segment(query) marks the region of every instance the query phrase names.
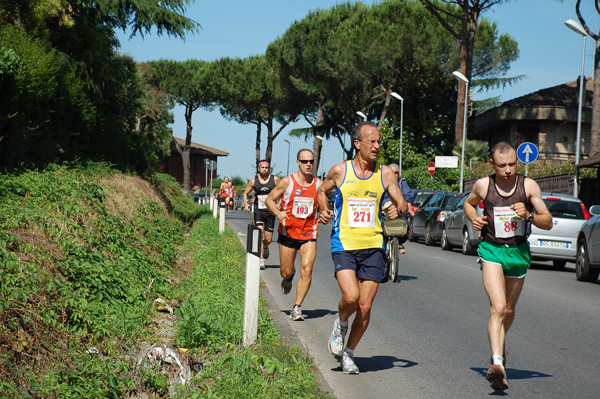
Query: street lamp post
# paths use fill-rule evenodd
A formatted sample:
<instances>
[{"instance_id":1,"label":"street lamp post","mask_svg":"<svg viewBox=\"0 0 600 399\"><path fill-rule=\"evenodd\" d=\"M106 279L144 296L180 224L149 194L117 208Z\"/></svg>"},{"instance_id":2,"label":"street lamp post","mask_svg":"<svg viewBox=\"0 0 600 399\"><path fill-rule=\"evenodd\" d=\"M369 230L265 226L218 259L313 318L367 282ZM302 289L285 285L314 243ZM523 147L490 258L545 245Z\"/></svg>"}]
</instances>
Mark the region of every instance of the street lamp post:
<instances>
[{"instance_id":1,"label":"street lamp post","mask_svg":"<svg viewBox=\"0 0 600 399\"><path fill-rule=\"evenodd\" d=\"M463 192L464 172L464 156L466 140L467 113L468 107L467 99L468 93L468 88L469 80L461 73L457 71L452 72L457 78L465 83L464 106L463 129L462 139L461 160L460 185L460 192Z\"/></svg>"},{"instance_id":2,"label":"street lamp post","mask_svg":"<svg viewBox=\"0 0 600 399\"><path fill-rule=\"evenodd\" d=\"M287 167L287 171L286 176L289 176L289 169L290 151L290 143L287 139L283 139L288 145L288 152Z\"/></svg>"},{"instance_id":3,"label":"street lamp post","mask_svg":"<svg viewBox=\"0 0 600 399\"><path fill-rule=\"evenodd\" d=\"M577 122L576 143L575 165L579 163L580 154L581 138L582 107L584 99L583 95L584 89L584 71L585 49L587 33L580 24L573 20L565 20L565 25L583 37L583 46L581 64L581 70L579 88L579 93L578 116ZM573 188L573 194L576 198L578 195L578 183L579 173L578 168L575 168Z\"/></svg>"},{"instance_id":4,"label":"street lamp post","mask_svg":"<svg viewBox=\"0 0 600 399\"><path fill-rule=\"evenodd\" d=\"M360 111L356 111L356 114L360 116L366 121L367 119L366 115Z\"/></svg>"},{"instance_id":5,"label":"street lamp post","mask_svg":"<svg viewBox=\"0 0 600 399\"><path fill-rule=\"evenodd\" d=\"M403 105L404 101L402 97L397 93L392 91L391 96L401 101L401 111L400 126L399 147L399 177L401 177L402 173L402 160L403 138Z\"/></svg>"}]
</instances>

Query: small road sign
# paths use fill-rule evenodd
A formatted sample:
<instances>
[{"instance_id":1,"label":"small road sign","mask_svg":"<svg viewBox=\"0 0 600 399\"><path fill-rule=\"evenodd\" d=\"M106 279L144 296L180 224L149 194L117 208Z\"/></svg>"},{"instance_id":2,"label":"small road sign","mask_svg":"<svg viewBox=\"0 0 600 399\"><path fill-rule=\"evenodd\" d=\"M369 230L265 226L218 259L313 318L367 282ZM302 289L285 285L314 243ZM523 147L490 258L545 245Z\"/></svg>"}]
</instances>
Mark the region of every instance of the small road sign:
<instances>
[{"instance_id":1,"label":"small road sign","mask_svg":"<svg viewBox=\"0 0 600 399\"><path fill-rule=\"evenodd\" d=\"M519 160L524 163L527 164L534 162L538 156L538 150L535 144L529 142L521 143L517 149L517 155Z\"/></svg>"},{"instance_id":2,"label":"small road sign","mask_svg":"<svg viewBox=\"0 0 600 399\"><path fill-rule=\"evenodd\" d=\"M428 171L432 177L435 172L435 164L434 162L430 162L428 166Z\"/></svg>"}]
</instances>

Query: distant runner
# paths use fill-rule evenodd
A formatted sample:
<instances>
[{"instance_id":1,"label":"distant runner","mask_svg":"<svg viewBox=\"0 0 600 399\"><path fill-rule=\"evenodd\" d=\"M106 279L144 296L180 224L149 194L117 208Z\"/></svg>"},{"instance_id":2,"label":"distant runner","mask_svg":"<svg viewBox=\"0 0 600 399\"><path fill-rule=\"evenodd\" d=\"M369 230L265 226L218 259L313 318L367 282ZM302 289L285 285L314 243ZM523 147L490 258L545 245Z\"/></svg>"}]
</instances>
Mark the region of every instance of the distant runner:
<instances>
[{"instance_id":1,"label":"distant runner","mask_svg":"<svg viewBox=\"0 0 600 399\"><path fill-rule=\"evenodd\" d=\"M248 183L243 193L243 198L244 208L246 212L251 212L252 204L248 204L248 196L251 192L255 192L255 205L253 211L253 224L260 228L263 232L263 246L261 250L260 269L265 270L265 259L269 259L269 246L272 241L275 220L275 216L268 210L265 202L268 195L275 187L280 180L277 176L271 174L269 162L265 160L261 160L258 164L258 172L255 178L251 179Z\"/></svg>"},{"instance_id":2,"label":"distant runner","mask_svg":"<svg viewBox=\"0 0 600 399\"><path fill-rule=\"evenodd\" d=\"M221 184L219 192L219 196L225 200L225 204L227 208L228 212L230 212L233 204L232 199L231 197L233 192L232 183L230 182L228 177L225 177L223 182Z\"/></svg>"}]
</instances>

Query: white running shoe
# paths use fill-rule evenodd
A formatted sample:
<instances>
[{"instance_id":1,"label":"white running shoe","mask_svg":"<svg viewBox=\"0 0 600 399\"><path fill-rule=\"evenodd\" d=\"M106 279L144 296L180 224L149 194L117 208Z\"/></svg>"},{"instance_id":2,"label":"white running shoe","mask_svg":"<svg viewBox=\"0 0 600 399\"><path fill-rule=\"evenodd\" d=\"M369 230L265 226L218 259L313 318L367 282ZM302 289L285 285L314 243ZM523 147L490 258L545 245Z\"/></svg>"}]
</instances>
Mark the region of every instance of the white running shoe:
<instances>
[{"instance_id":1,"label":"white running shoe","mask_svg":"<svg viewBox=\"0 0 600 399\"><path fill-rule=\"evenodd\" d=\"M302 313L301 307L299 306L294 306L291 312L290 317L292 320L297 321L302 321L304 320L304 316Z\"/></svg>"},{"instance_id":2,"label":"white running shoe","mask_svg":"<svg viewBox=\"0 0 600 399\"><path fill-rule=\"evenodd\" d=\"M343 368L343 372L346 374L359 374L359 368L358 368L353 360L352 356L348 355L348 353L343 351L341 363Z\"/></svg>"},{"instance_id":3,"label":"white running shoe","mask_svg":"<svg viewBox=\"0 0 600 399\"><path fill-rule=\"evenodd\" d=\"M265 261L264 259L260 259L260 270L264 270L266 269L265 265Z\"/></svg>"},{"instance_id":4,"label":"white running shoe","mask_svg":"<svg viewBox=\"0 0 600 399\"><path fill-rule=\"evenodd\" d=\"M344 342L346 333L348 328L342 328L339 323L339 316L334 322L333 326L333 330L328 342L328 348L331 354L335 356L341 356L344 349Z\"/></svg>"}]
</instances>

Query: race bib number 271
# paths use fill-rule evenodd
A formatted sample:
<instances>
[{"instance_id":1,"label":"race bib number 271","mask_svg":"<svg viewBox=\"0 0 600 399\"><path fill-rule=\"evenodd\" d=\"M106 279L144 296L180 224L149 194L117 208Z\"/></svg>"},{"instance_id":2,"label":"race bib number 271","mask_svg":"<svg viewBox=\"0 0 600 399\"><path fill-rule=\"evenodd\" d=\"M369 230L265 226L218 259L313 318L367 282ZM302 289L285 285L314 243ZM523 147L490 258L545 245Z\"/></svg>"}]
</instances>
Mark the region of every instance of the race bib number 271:
<instances>
[{"instance_id":1,"label":"race bib number 271","mask_svg":"<svg viewBox=\"0 0 600 399\"><path fill-rule=\"evenodd\" d=\"M376 198L348 198L348 226L354 228L375 228L376 206Z\"/></svg>"}]
</instances>

